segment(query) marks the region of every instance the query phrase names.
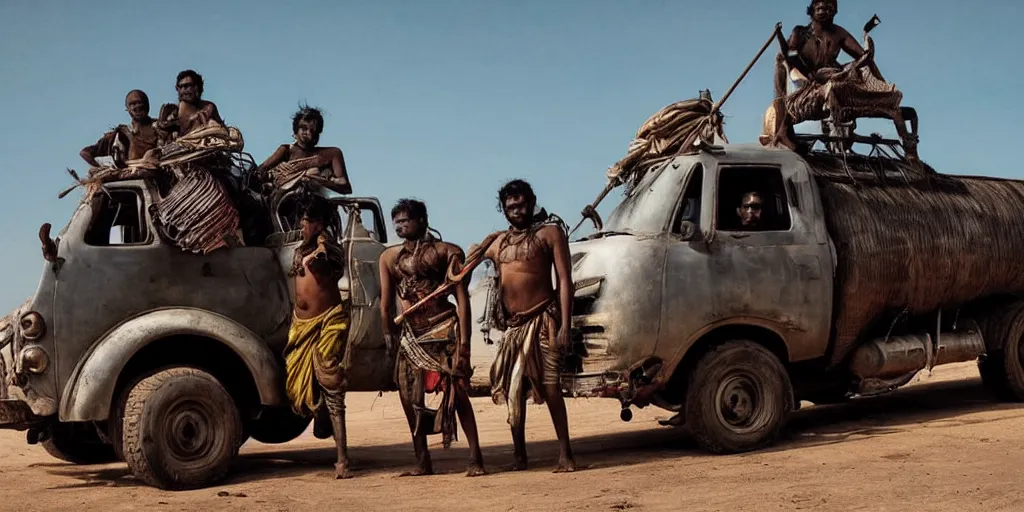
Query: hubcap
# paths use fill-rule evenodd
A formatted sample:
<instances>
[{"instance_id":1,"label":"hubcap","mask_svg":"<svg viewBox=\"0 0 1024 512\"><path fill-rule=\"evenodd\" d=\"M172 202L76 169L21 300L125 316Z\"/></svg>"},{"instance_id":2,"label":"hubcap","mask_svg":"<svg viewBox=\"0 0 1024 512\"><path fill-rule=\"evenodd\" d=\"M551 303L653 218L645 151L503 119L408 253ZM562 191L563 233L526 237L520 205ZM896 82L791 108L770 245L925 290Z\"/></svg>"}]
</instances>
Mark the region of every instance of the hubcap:
<instances>
[{"instance_id":1,"label":"hubcap","mask_svg":"<svg viewBox=\"0 0 1024 512\"><path fill-rule=\"evenodd\" d=\"M198 403L188 402L179 404L167 413L164 430L167 447L172 455L180 461L185 462L201 459L209 453L215 444L215 427L211 416L207 410Z\"/></svg>"},{"instance_id":2,"label":"hubcap","mask_svg":"<svg viewBox=\"0 0 1024 512\"><path fill-rule=\"evenodd\" d=\"M740 373L732 375L723 380L717 391L716 400L719 419L725 426L738 433L753 431L761 428L767 414L761 399L762 389L755 380L748 375Z\"/></svg>"}]
</instances>

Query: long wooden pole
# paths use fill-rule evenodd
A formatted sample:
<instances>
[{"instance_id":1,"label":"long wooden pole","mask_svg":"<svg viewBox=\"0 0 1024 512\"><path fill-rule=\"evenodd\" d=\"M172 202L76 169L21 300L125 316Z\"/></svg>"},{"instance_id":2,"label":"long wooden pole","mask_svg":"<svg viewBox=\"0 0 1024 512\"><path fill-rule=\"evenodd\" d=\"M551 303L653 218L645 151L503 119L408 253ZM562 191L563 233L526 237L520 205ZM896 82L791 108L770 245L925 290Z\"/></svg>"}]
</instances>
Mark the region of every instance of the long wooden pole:
<instances>
[{"instance_id":1,"label":"long wooden pole","mask_svg":"<svg viewBox=\"0 0 1024 512\"><path fill-rule=\"evenodd\" d=\"M756 55L748 64L741 74L734 82L721 99L714 104L709 114L709 118L715 115L721 107L734 91L761 57L774 40L778 40L780 45L784 47L784 39L782 35L782 23L778 21L771 35L759 50ZM594 211L615 185L613 182L609 181L608 185L595 200L589 205ZM570 232L570 236L588 219L585 215ZM680 151L684 151L687 144L685 144Z\"/></svg>"},{"instance_id":2,"label":"long wooden pole","mask_svg":"<svg viewBox=\"0 0 1024 512\"><path fill-rule=\"evenodd\" d=\"M709 115L714 115L731 95L774 40L778 39L781 41L782 22L778 22L775 27L771 35L761 48L756 55L748 64L744 70L718 102L714 104Z\"/></svg>"}]
</instances>

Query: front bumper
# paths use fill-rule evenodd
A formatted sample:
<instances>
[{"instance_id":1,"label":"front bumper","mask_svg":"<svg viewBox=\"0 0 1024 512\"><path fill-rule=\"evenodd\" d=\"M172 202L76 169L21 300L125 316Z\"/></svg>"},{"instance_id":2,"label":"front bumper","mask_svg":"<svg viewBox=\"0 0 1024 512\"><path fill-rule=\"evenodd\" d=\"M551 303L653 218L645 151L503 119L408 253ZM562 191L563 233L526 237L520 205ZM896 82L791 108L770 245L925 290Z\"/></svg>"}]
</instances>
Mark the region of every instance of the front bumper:
<instances>
[{"instance_id":1,"label":"front bumper","mask_svg":"<svg viewBox=\"0 0 1024 512\"><path fill-rule=\"evenodd\" d=\"M28 404L20 400L0 400L0 429L22 430L26 430L45 421L45 418L35 415L32 411Z\"/></svg>"}]
</instances>

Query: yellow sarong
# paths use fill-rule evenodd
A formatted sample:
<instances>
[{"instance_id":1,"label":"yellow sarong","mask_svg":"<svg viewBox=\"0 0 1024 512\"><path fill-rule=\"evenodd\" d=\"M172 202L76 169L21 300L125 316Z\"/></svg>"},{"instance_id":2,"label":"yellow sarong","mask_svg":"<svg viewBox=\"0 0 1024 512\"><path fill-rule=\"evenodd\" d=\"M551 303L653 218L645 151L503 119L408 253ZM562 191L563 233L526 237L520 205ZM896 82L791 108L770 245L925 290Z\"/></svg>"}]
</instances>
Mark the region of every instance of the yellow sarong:
<instances>
[{"instance_id":1,"label":"yellow sarong","mask_svg":"<svg viewBox=\"0 0 1024 512\"><path fill-rule=\"evenodd\" d=\"M313 363L314 349L319 351L324 358L341 360L348 333L349 323L348 311L340 304L315 317L307 319L293 318L284 352L286 376L286 391L294 411L298 414L312 414L316 407L315 379Z\"/></svg>"}]
</instances>

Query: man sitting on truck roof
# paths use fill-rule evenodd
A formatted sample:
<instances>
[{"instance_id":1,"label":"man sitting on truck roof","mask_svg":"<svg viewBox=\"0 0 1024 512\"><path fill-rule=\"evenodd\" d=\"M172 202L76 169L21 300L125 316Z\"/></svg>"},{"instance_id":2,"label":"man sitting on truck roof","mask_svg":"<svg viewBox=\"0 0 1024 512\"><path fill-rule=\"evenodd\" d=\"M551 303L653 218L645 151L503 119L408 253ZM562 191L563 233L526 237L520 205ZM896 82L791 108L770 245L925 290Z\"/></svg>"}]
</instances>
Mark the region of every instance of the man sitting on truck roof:
<instances>
[{"instance_id":1,"label":"man sitting on truck roof","mask_svg":"<svg viewBox=\"0 0 1024 512\"><path fill-rule=\"evenodd\" d=\"M140 90L132 90L125 97L125 107L131 118L130 125L121 124L106 133L94 144L83 148L80 152L80 156L90 165L94 167L101 167L96 157L112 157L115 161L115 166L122 167L126 161L141 159L147 151L161 145L160 135L154 125L154 121L150 116L150 103L147 94ZM121 149L125 151L124 155L119 153Z\"/></svg>"},{"instance_id":2,"label":"man sitting on truck roof","mask_svg":"<svg viewBox=\"0 0 1024 512\"><path fill-rule=\"evenodd\" d=\"M178 94L179 102L175 110L172 103L161 108L158 127L170 134L169 138L173 140L205 127L212 122L221 126L225 125L215 104L202 98L204 87L203 77L196 71L189 69L181 72L177 75L175 88Z\"/></svg>"},{"instance_id":3,"label":"man sitting on truck roof","mask_svg":"<svg viewBox=\"0 0 1024 512\"><path fill-rule=\"evenodd\" d=\"M351 186L348 178L342 150L337 147L317 147L324 125L324 120L321 110L315 107L303 106L292 116L293 144L281 144L276 151L259 166L260 174L271 178L276 182L286 181L310 169L330 168L331 176L330 180L335 183L339 193L351 193Z\"/></svg>"},{"instance_id":4,"label":"man sitting on truck roof","mask_svg":"<svg viewBox=\"0 0 1024 512\"><path fill-rule=\"evenodd\" d=\"M740 230L749 231L761 230L763 228L762 223L763 199L761 193L757 191L748 191L741 198L740 205L737 209L737 215L740 220Z\"/></svg>"}]
</instances>

